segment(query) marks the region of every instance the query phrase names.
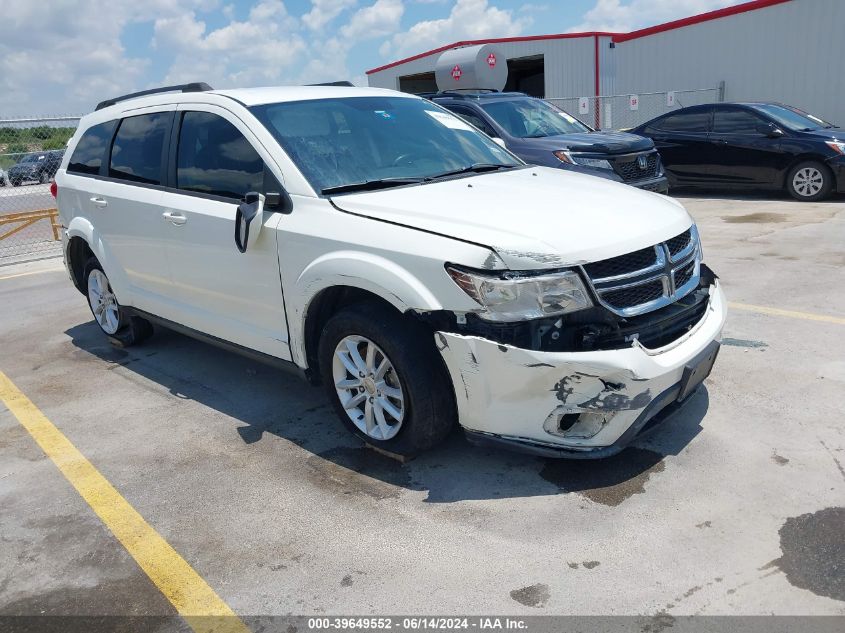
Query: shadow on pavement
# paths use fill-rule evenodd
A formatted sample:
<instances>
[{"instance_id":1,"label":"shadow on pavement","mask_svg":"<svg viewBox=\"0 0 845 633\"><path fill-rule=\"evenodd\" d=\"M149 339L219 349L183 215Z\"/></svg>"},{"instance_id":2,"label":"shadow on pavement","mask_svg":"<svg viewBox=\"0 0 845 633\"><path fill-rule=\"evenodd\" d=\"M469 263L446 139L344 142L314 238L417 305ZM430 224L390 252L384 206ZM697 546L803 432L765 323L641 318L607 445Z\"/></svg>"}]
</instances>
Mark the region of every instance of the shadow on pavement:
<instances>
[{"instance_id":1,"label":"shadow on pavement","mask_svg":"<svg viewBox=\"0 0 845 633\"><path fill-rule=\"evenodd\" d=\"M620 454L605 460L548 460L499 450L471 447L458 428L442 445L403 465L368 448L346 430L337 418L322 388L316 388L287 373L159 327L155 335L143 345L125 350L111 346L93 321L69 328L66 332L76 347L111 364L117 364L165 387L177 398L191 400L225 414L236 422L231 432L247 445L258 443L268 434L276 435L304 449L302 473L314 484L338 494L366 494L376 498L397 497L403 489L428 492L427 503L578 493L596 503L613 506L640 492L651 475L664 470L663 457L680 453L699 432L710 401L706 389L701 389L651 433Z\"/></svg>"}]
</instances>

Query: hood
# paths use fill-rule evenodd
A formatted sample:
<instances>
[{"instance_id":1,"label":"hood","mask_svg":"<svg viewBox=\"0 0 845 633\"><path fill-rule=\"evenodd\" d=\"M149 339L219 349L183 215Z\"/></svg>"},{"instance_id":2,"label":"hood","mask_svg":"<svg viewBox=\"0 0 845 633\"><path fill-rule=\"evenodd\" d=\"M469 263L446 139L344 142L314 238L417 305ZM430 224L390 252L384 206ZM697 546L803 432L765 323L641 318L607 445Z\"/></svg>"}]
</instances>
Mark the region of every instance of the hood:
<instances>
[{"instance_id":1,"label":"hood","mask_svg":"<svg viewBox=\"0 0 845 633\"><path fill-rule=\"evenodd\" d=\"M554 151L564 149L581 152L594 152L604 154L622 154L650 150L655 146L651 139L623 132L592 132L567 134L538 138L520 139L520 143L525 143L535 147Z\"/></svg>"},{"instance_id":2,"label":"hood","mask_svg":"<svg viewBox=\"0 0 845 633\"><path fill-rule=\"evenodd\" d=\"M833 128L825 128L804 132L801 133L806 137L808 136L817 138L823 141L830 140L845 141L845 129L837 127Z\"/></svg>"},{"instance_id":3,"label":"hood","mask_svg":"<svg viewBox=\"0 0 845 633\"><path fill-rule=\"evenodd\" d=\"M9 167L8 172L11 173L29 173L38 170L39 164L37 163L19 163Z\"/></svg>"},{"instance_id":4,"label":"hood","mask_svg":"<svg viewBox=\"0 0 845 633\"><path fill-rule=\"evenodd\" d=\"M421 185L337 196L331 201L341 210L478 244L493 249L512 270L526 270L561 267L606 259L655 244L680 234L693 223L685 208L673 199L593 176L545 167L529 167Z\"/></svg>"}]
</instances>

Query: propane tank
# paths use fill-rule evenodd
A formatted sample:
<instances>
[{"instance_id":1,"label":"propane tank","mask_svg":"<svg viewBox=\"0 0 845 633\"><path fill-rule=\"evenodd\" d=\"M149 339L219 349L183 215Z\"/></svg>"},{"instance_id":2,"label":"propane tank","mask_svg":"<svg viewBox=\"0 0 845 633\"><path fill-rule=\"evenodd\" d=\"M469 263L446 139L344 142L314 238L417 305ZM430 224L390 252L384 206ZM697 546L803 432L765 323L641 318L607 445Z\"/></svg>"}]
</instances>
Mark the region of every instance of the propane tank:
<instances>
[{"instance_id":1,"label":"propane tank","mask_svg":"<svg viewBox=\"0 0 845 633\"><path fill-rule=\"evenodd\" d=\"M451 49L442 53L437 62L435 70L435 77L438 91L457 90L477 90L484 89L502 91L506 84L508 72L506 57L489 44Z\"/></svg>"}]
</instances>

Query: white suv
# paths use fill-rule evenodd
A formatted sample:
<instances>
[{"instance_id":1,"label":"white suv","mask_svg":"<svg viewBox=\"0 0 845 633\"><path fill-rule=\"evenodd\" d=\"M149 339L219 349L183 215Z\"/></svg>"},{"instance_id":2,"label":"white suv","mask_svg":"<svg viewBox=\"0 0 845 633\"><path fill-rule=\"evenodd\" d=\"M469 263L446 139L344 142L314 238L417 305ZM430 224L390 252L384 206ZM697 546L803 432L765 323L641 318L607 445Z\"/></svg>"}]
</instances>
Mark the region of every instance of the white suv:
<instances>
[{"instance_id":1,"label":"white suv","mask_svg":"<svg viewBox=\"0 0 845 633\"><path fill-rule=\"evenodd\" d=\"M290 368L324 385L343 423L367 443L398 455L412 455L435 445L458 423L474 443L503 445L547 456L598 457L614 454L688 396L711 371L727 308L715 275L703 265L696 227L682 205L669 198L590 176L525 164L479 131L430 101L393 91L347 87L283 87L214 91L202 83L132 94L106 102L82 120L56 177L57 201L63 225L65 262L75 286L86 295L101 330L121 345L135 344L152 333L152 321Z\"/></svg>"}]
</instances>

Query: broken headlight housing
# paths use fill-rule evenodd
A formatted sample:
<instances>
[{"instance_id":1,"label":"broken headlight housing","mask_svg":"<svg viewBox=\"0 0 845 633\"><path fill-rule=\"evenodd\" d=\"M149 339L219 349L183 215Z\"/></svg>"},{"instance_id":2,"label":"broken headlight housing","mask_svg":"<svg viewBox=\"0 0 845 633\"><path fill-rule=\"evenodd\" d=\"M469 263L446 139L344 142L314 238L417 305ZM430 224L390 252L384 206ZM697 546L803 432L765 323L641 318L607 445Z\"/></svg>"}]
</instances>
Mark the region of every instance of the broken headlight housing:
<instances>
[{"instance_id":1,"label":"broken headlight housing","mask_svg":"<svg viewBox=\"0 0 845 633\"><path fill-rule=\"evenodd\" d=\"M579 275L572 270L563 270L552 273L533 274L510 271L498 272L484 272L469 270L447 265L446 270L455 283L485 309L477 314L487 321L512 322L560 315L591 307L593 303Z\"/></svg>"}]
</instances>

